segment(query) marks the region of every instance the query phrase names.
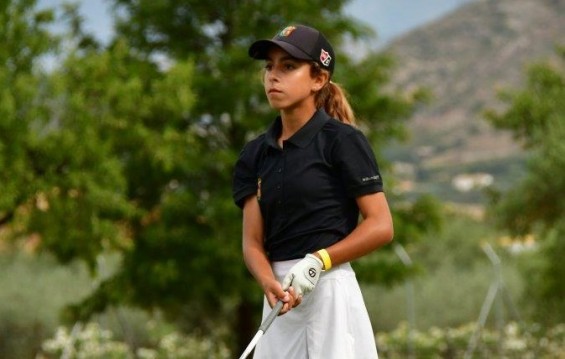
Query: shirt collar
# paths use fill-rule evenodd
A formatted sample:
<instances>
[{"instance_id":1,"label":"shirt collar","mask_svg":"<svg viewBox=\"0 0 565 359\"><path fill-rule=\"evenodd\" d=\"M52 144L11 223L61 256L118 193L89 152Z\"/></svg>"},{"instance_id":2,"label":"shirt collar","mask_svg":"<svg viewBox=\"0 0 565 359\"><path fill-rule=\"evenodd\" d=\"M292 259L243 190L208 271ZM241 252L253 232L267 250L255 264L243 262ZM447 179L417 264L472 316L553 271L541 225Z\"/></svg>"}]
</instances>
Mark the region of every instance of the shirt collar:
<instances>
[{"instance_id":1,"label":"shirt collar","mask_svg":"<svg viewBox=\"0 0 565 359\"><path fill-rule=\"evenodd\" d=\"M317 110L309 121L292 136L287 141L299 147L303 148L307 146L330 118L323 108ZM267 131L266 136L266 140L268 145L275 148L279 148L277 143L277 139L282 131L282 121L279 115Z\"/></svg>"}]
</instances>

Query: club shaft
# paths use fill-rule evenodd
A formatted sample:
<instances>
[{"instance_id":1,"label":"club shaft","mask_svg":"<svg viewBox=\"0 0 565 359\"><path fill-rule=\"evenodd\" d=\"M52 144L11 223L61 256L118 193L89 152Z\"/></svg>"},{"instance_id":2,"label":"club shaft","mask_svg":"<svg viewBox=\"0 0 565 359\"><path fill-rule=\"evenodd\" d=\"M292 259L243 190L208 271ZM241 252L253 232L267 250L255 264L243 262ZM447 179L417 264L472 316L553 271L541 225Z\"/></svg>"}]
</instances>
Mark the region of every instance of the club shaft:
<instances>
[{"instance_id":1,"label":"club shaft","mask_svg":"<svg viewBox=\"0 0 565 359\"><path fill-rule=\"evenodd\" d=\"M239 359L246 359L251 352L254 348L259 340L262 336L264 332L261 330L259 330L248 345L247 347Z\"/></svg>"},{"instance_id":2,"label":"club shaft","mask_svg":"<svg viewBox=\"0 0 565 359\"><path fill-rule=\"evenodd\" d=\"M280 301L278 301L271 311L267 317L263 322L258 330L263 330L261 331L266 332L269 327L280 312L284 304L284 302Z\"/></svg>"},{"instance_id":3,"label":"club shaft","mask_svg":"<svg viewBox=\"0 0 565 359\"><path fill-rule=\"evenodd\" d=\"M259 340L269 327L280 312L284 304L282 301L278 301L260 327L258 331L245 350L239 359L245 359L249 355L256 345Z\"/></svg>"}]
</instances>

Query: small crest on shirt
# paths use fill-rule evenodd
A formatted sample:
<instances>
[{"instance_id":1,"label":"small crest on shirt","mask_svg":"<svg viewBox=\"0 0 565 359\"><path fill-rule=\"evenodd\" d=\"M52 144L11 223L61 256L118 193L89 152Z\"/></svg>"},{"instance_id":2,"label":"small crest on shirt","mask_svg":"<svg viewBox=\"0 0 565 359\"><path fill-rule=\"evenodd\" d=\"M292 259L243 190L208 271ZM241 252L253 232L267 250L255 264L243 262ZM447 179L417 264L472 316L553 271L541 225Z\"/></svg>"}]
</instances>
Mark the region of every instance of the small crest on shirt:
<instances>
[{"instance_id":1,"label":"small crest on shirt","mask_svg":"<svg viewBox=\"0 0 565 359\"><path fill-rule=\"evenodd\" d=\"M257 183L257 200L260 201L261 199L261 179L259 176Z\"/></svg>"}]
</instances>

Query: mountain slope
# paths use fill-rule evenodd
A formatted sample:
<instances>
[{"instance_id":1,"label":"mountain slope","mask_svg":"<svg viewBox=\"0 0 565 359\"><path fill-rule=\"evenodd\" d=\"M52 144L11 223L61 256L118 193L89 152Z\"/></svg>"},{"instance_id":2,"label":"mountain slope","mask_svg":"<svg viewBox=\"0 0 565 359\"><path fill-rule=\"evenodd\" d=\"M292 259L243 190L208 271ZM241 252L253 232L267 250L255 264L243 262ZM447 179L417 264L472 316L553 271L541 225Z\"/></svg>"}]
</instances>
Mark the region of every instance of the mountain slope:
<instances>
[{"instance_id":1,"label":"mountain slope","mask_svg":"<svg viewBox=\"0 0 565 359\"><path fill-rule=\"evenodd\" d=\"M525 70L529 64L547 59L553 55L557 44L565 45L565 0L479 0L468 4L429 25L417 29L398 39L384 50L396 56L398 63L394 84L404 89L422 85L433 93L433 101L415 113L410 123L412 137L408 143L391 149L390 158L412 168L399 174L408 192L432 192L446 199L476 202L482 200L473 190L466 194L454 189L452 182L456 176L481 172L492 175L497 186L505 188L519 177L523 157L519 146L514 142L509 134L494 130L482 117L482 110L501 107L495 95L499 89L517 88L523 83Z\"/></svg>"}]
</instances>

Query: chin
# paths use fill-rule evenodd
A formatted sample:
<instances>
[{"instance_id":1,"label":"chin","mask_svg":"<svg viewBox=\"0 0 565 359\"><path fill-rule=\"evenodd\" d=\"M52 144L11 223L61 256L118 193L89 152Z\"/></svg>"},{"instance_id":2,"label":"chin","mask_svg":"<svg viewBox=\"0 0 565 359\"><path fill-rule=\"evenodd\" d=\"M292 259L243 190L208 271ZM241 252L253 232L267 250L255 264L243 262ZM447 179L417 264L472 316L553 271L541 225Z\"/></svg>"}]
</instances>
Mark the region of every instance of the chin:
<instances>
[{"instance_id":1,"label":"chin","mask_svg":"<svg viewBox=\"0 0 565 359\"><path fill-rule=\"evenodd\" d=\"M285 106L279 103L273 102L269 102L271 108L275 109L276 110L281 110L285 108Z\"/></svg>"}]
</instances>

